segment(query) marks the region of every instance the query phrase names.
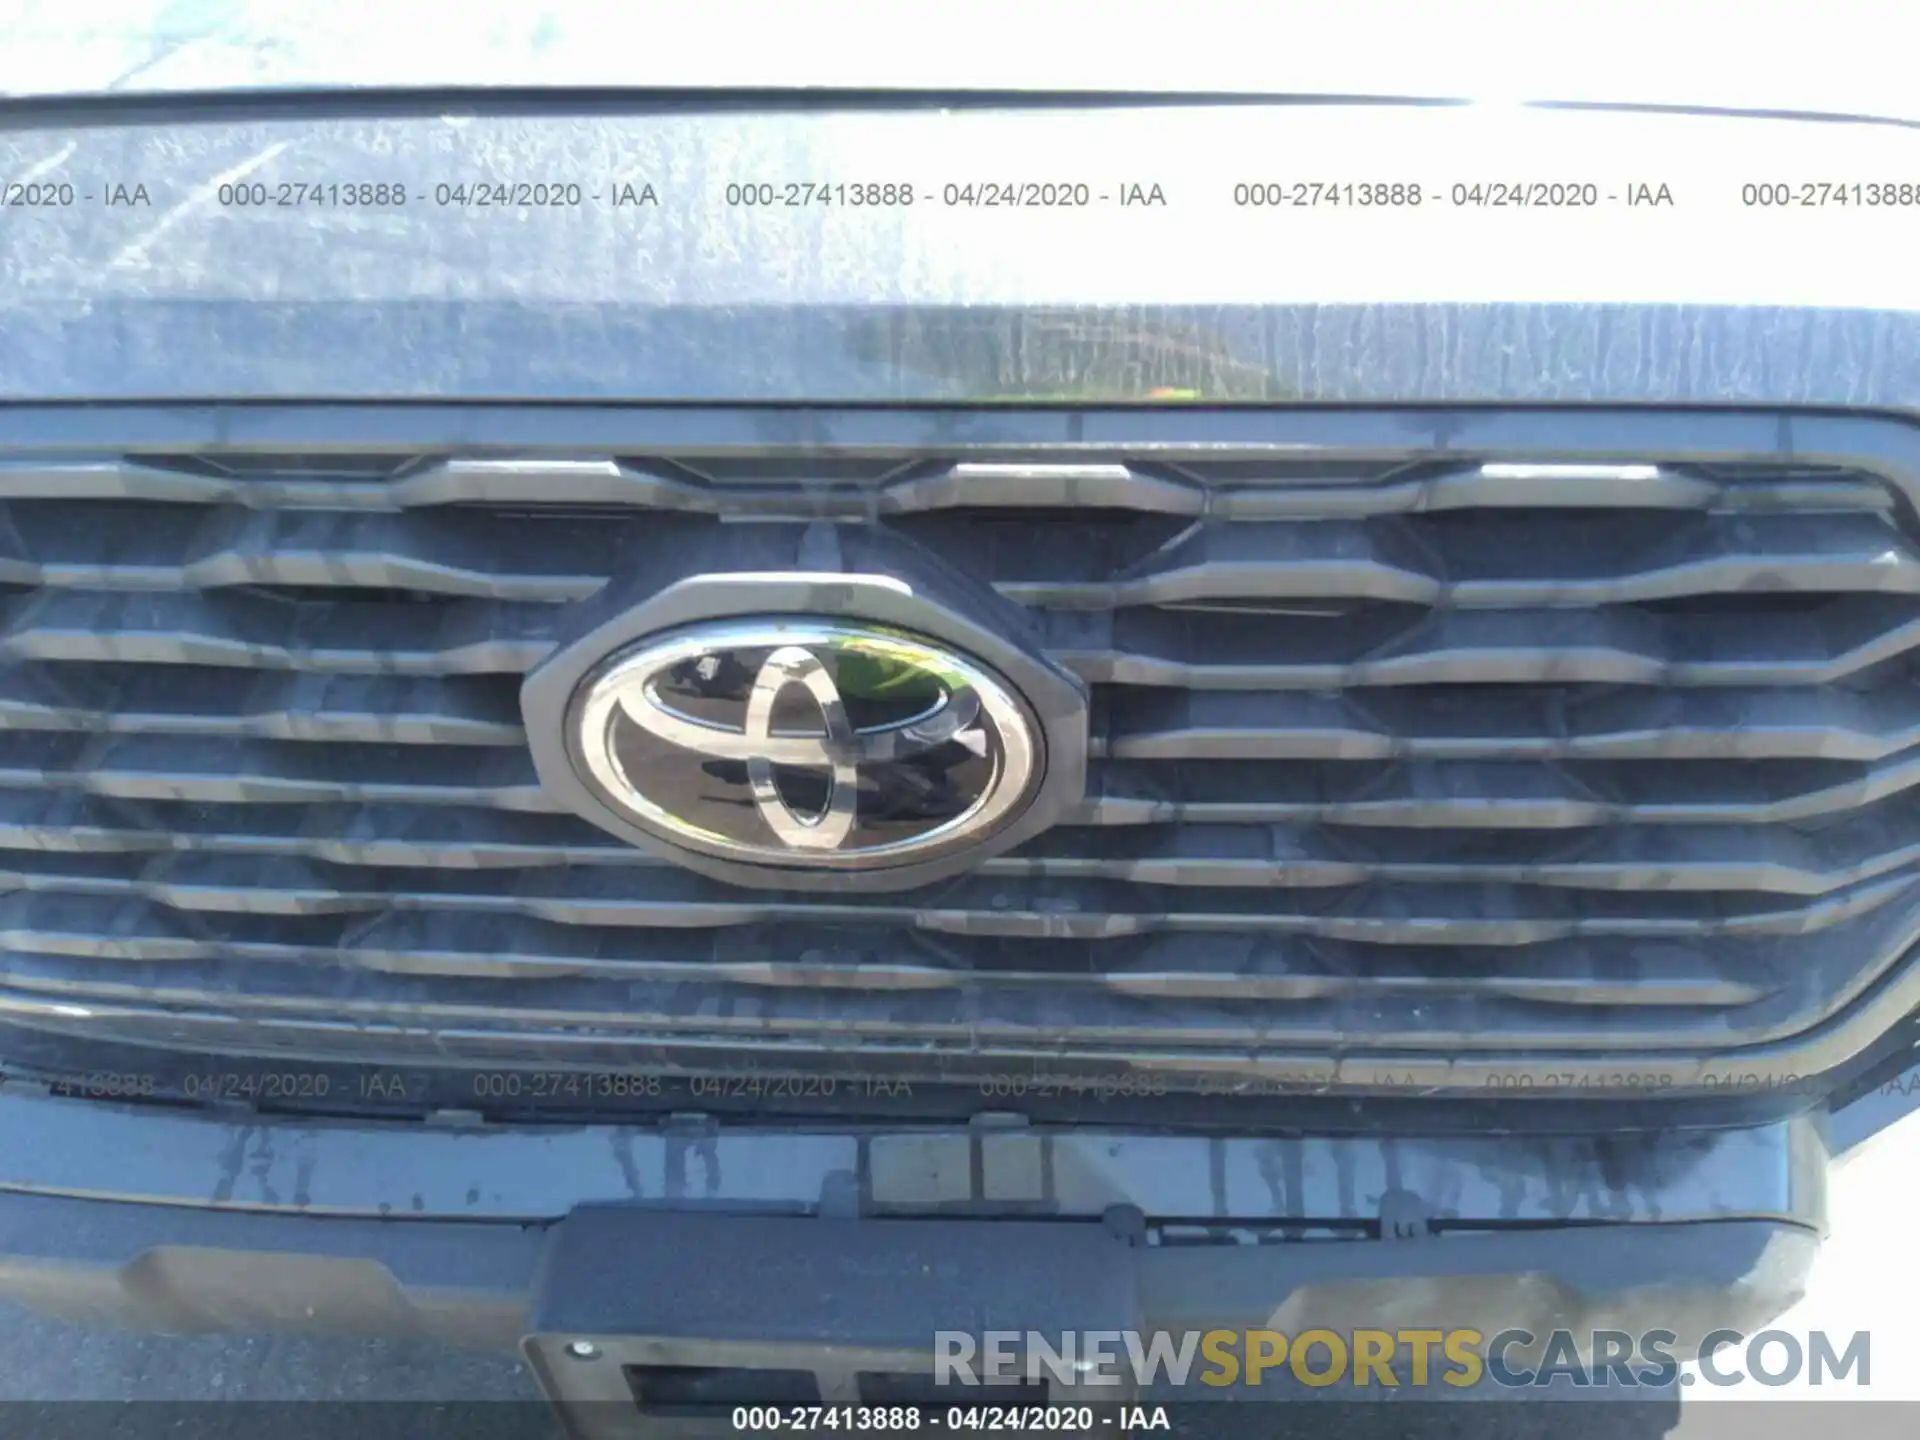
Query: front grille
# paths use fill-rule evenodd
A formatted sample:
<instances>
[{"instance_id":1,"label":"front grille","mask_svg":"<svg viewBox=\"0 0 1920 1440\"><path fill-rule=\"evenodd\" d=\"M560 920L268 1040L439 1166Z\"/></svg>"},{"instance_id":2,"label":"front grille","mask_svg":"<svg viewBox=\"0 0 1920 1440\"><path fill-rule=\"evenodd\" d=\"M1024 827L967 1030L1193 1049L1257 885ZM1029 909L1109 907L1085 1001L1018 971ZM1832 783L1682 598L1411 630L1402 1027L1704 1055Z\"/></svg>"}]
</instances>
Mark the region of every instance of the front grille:
<instances>
[{"instance_id":1,"label":"front grille","mask_svg":"<svg viewBox=\"0 0 1920 1440\"><path fill-rule=\"evenodd\" d=\"M1313 444L1208 439L1198 414L1180 444L952 442L831 447L754 439L613 451L398 446L312 452L206 443L188 452L0 452L0 1021L38 1031L182 1049L446 1063L851 1070L945 1079L1010 1071L1150 1069L1183 1084L1268 1073L1298 1084L1482 1084L1573 1063L1621 1083L1692 1084L1748 1057L1852 1053L1883 1023L1919 929L1920 562L1901 478L1857 463L1633 444L1623 421L1599 445ZM1037 612L1047 648L1093 695L1088 795L1067 823L959 878L902 895L740 890L653 859L562 810L536 782L516 697L569 611L650 548L699 542L716 526L823 521L887 527Z\"/></svg>"}]
</instances>

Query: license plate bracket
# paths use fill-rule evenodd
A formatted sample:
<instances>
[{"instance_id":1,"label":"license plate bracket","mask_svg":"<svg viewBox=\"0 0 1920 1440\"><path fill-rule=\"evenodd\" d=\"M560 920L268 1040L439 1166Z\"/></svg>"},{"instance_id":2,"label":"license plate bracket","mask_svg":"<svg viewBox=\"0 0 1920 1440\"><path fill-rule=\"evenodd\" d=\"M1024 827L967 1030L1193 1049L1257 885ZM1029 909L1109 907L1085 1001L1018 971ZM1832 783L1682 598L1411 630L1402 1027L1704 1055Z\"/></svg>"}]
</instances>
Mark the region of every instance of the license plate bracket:
<instances>
[{"instance_id":1,"label":"license plate bracket","mask_svg":"<svg viewBox=\"0 0 1920 1440\"><path fill-rule=\"evenodd\" d=\"M551 1235L534 1295L523 1352L571 1434L584 1440L672 1429L674 1421L723 1418L734 1404L859 1404L929 1393L937 1331L1039 1333L1057 1341L1064 1332L1137 1330L1140 1314L1134 1250L1127 1237L1099 1223L939 1218L866 1219L663 1211L623 1205L579 1207ZM1125 1392L1103 1386L1101 1401L1125 1399ZM977 1387L953 1399L992 1398Z\"/></svg>"}]
</instances>

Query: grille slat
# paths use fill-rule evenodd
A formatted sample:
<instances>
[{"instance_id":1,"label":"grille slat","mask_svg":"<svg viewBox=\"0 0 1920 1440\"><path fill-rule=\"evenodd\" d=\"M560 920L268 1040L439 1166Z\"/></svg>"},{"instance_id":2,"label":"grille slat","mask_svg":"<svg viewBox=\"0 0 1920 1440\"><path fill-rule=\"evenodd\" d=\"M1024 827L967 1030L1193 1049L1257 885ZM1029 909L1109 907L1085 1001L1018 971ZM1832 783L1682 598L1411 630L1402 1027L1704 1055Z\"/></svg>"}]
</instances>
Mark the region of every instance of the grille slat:
<instances>
[{"instance_id":1,"label":"grille slat","mask_svg":"<svg viewBox=\"0 0 1920 1440\"><path fill-rule=\"evenodd\" d=\"M1109 834L1065 831L1018 854L982 862L977 875L1292 891L1447 885L1516 888L1551 915L1564 904L1545 904L1551 891L1658 891L1664 895L1869 895L1862 881L1893 875L1920 860L1920 824L1907 815L1868 814L1812 837L1749 828L1606 831L1549 848L1468 831L1447 835L1441 852L1427 835L1330 838L1313 829L1193 827L1135 845L1114 845ZM9 850L61 854L193 854L287 858L401 870L549 870L563 866L650 867L656 860L570 818L442 806L328 804L324 806L111 803L95 797L0 793L0 875ZM1657 919L1639 899L1630 918L1591 918L1593 933L1710 933L1714 925L1787 924L1796 913L1811 927L1816 912L1783 912L1774 920L1744 916L1726 905ZM1466 925L1476 915L1443 905L1436 913L1408 912L1404 925ZM1467 943L1467 929L1457 929L1449 943Z\"/></svg>"},{"instance_id":2,"label":"grille slat","mask_svg":"<svg viewBox=\"0 0 1920 1440\"><path fill-rule=\"evenodd\" d=\"M1551 512L1455 513L1380 520L1329 519L1194 525L1169 541L1141 524L1083 520L1072 550L1049 543L1046 526L948 518L916 525L907 532L1025 605L1099 611L1219 599L1376 601L1467 609L1630 605L1697 595L1771 593L1920 593L1920 558L1886 515L1833 513L1811 526L1803 514L1705 514L1655 527L1650 516L1620 512L1581 520L1579 552L1555 556L1566 523ZM18 501L0 507L0 584L89 591L221 590L244 587L403 589L421 595L538 603L567 603L594 595L638 544L668 548L697 533L694 522L672 517L584 520L551 510L534 518L466 507L427 515L102 503L79 529L66 502Z\"/></svg>"},{"instance_id":3,"label":"grille slat","mask_svg":"<svg viewBox=\"0 0 1920 1440\"><path fill-rule=\"evenodd\" d=\"M1905 895L1913 877L1901 875L1816 889L1706 895L1680 887L1647 895L1611 887L1575 898L1576 886L1516 887L1490 880L1444 888L1429 882L1362 886L1346 873L1280 877L1271 887L1181 886L1175 892L1130 878L979 876L909 899L736 890L644 859L627 868L585 867L535 870L508 883L468 870L340 865L294 858L207 853L147 857L109 851L19 853L0 859L0 891L139 897L184 912L274 915L376 915L402 911L522 917L578 926L698 929L776 923L835 926L883 924L955 935L1089 940L1177 931L1306 935L1379 944L1446 946L1525 945L1569 936L1704 939L1717 935L1802 934L1843 922Z\"/></svg>"},{"instance_id":4,"label":"grille slat","mask_svg":"<svg viewBox=\"0 0 1920 1440\"><path fill-rule=\"evenodd\" d=\"M559 808L538 786L530 760L520 749L435 748L266 741L227 742L215 737L152 735L98 737L70 732L0 734L0 788L71 791L130 800L177 800L207 803L361 802L365 803L474 804L512 810L553 811Z\"/></svg>"},{"instance_id":5,"label":"grille slat","mask_svg":"<svg viewBox=\"0 0 1920 1440\"><path fill-rule=\"evenodd\" d=\"M751 927L711 934L690 931L598 937L547 922L392 913L370 926L326 916L288 921L229 915L186 922L176 912L140 901L112 902L110 933L102 934L98 903L33 893L0 899L0 935L12 950L44 956L138 961L150 965L203 962L331 967L368 972L370 988L385 974L479 978L591 977L696 984L711 980L776 989L796 986L885 992L963 989L980 984L1100 989L1132 995L1288 1002L1364 994L1375 984L1411 994L1482 994L1586 1005L1748 1004L1779 989L1778 966L1751 945L1735 964L1671 946L1647 957L1629 984L1597 982L1575 955L1544 945L1489 952L1471 970L1408 951L1388 952L1359 970L1293 939L1208 936L1130 941L1003 941L940 951L902 946L892 933L843 932L827 942Z\"/></svg>"},{"instance_id":6,"label":"grille slat","mask_svg":"<svg viewBox=\"0 0 1920 1440\"><path fill-rule=\"evenodd\" d=\"M0 659L242 667L310 672L408 675L523 674L550 651L551 607L462 600L442 605L390 605L348 602L300 603L272 597L169 592L46 591L0 604Z\"/></svg>"},{"instance_id":7,"label":"grille slat","mask_svg":"<svg viewBox=\"0 0 1920 1440\"><path fill-rule=\"evenodd\" d=\"M1461 1023L1468 1011L1491 1006L1489 1042L1498 1048L1680 1046L1696 1041L1686 1025L1690 1005L1607 1007L1614 1035L1595 1034L1590 1008L1473 991L1448 995L1429 987L1367 987L1262 1004L1242 996L1223 1001L1049 980L1009 983L981 974L953 987L874 991L829 987L635 980L613 989L582 975L515 980L368 974L282 964L255 965L245 994L232 992L229 967L15 954L12 972L0 994L0 1014L19 1011L44 995L44 1018L55 1019L60 1000L101 1008L117 1004L162 1022L199 1009L321 1027L395 1027L428 1036L517 1032L528 1037L591 1033L643 1044L680 1037L729 1038L750 1056L792 1045L1041 1045L1052 1031L1070 1025L1077 1044L1154 1053L1170 1046L1233 1050L1312 1047L1330 1026L1350 1028L1364 1016L1381 1043L1417 1046L1421 1029ZM1770 988L1751 1007L1777 1023L1789 1009Z\"/></svg>"},{"instance_id":8,"label":"grille slat","mask_svg":"<svg viewBox=\"0 0 1920 1440\"><path fill-rule=\"evenodd\" d=\"M584 599L599 589L616 564L620 531L582 521L548 520L533 524L487 513L457 512L426 518L306 510L266 511L229 507L206 512L166 505L97 505L85 529L75 529L67 503L16 502L0 508L0 584L86 590L217 590L232 587L292 586L313 588L404 589L425 596L468 596L503 600L556 603ZM672 543L656 519L649 526L662 542Z\"/></svg>"},{"instance_id":9,"label":"grille slat","mask_svg":"<svg viewBox=\"0 0 1920 1440\"><path fill-rule=\"evenodd\" d=\"M1332 489L1303 484L1221 487L1205 513L1222 518L1249 519L1359 517L1481 509L1632 509L1740 511L1804 510L1887 512L1895 507L1885 485L1858 477L1782 476L1759 483L1723 479L1708 472L1651 465L1496 463L1445 470L1429 477Z\"/></svg>"},{"instance_id":10,"label":"grille slat","mask_svg":"<svg viewBox=\"0 0 1920 1440\"><path fill-rule=\"evenodd\" d=\"M1888 517L1829 514L1812 526L1803 515L1702 516L1662 527L1582 517L1577 552L1556 553L1569 534L1560 515L1453 515L1445 521L1250 523L1196 527L1110 580L1084 575L1104 558L1099 547L1082 546L1059 556L1042 528L998 526L1006 534L951 546L1008 597L1035 606L1095 611L1216 599L1377 601L1474 609L1619 606L1714 594L1795 593L1920 593L1920 558Z\"/></svg>"},{"instance_id":11,"label":"grille slat","mask_svg":"<svg viewBox=\"0 0 1920 1440\"><path fill-rule=\"evenodd\" d=\"M1382 686L1489 685L1619 685L1679 687L1834 684L1920 647L1920 606L1901 597L1855 596L1835 599L1818 613L1774 617L1763 638L1738 614L1671 615L1629 608L1419 612L1417 617L1357 610L1338 615L1196 615L1165 611L1106 613L1043 612L1050 649L1061 662L1091 683L1199 690L1348 690Z\"/></svg>"},{"instance_id":12,"label":"grille slat","mask_svg":"<svg viewBox=\"0 0 1920 1440\"><path fill-rule=\"evenodd\" d=\"M1292 770L1246 762L1194 762L1164 767L1141 761L1095 763L1077 820L1098 826L1313 823L1384 828L1561 830L1603 824L1770 824L1818 820L1896 797L1920 784L1920 754L1904 753L1884 762L1777 762L1769 766L1713 761L1678 762L1649 784L1647 772L1626 761L1572 762L1553 768L1501 762L1342 762ZM512 811L555 812L523 750L503 747L436 749L331 741L225 741L213 735L128 735L51 731L0 733L0 789L71 791L114 798L252 804L360 802L479 806Z\"/></svg>"},{"instance_id":13,"label":"grille slat","mask_svg":"<svg viewBox=\"0 0 1920 1440\"><path fill-rule=\"evenodd\" d=\"M0 1021L144 1044L480 1061L845 1065L925 1074L1116 1061L1157 1070L1337 1073L1356 1054L1699 1053L1806 1031L1879 982L1920 936L1920 554L1898 486L1850 463L1365 452L1278 445L1110 448L1081 444L932 450L692 450L630 455L385 453L0 456ZM517 692L585 602L667 550L724 554L732 521L875 525L1032 610L1041 644L1092 692L1088 797L1061 825L957 879L905 894L737 889L656 860L565 812L536 782Z\"/></svg>"},{"instance_id":14,"label":"grille slat","mask_svg":"<svg viewBox=\"0 0 1920 1440\"><path fill-rule=\"evenodd\" d=\"M1920 862L1920 822L1907 807L1880 807L1808 835L1756 826L1618 827L1547 836L1482 829L1445 833L1379 829L1342 833L1311 827L1207 824L1109 831L1063 828L1012 855L981 862L978 875L1129 882L1136 885L1308 889L1368 885L1497 885L1579 890L1826 895ZM571 817L533 811L534 800L515 790L521 810L472 808L472 792L446 786L436 806L379 801L299 806L270 791L258 805L134 800L95 794L0 790L0 867L6 853L243 855L319 860L344 865L428 870L535 869L570 866L651 867L658 861Z\"/></svg>"},{"instance_id":15,"label":"grille slat","mask_svg":"<svg viewBox=\"0 0 1920 1440\"><path fill-rule=\"evenodd\" d=\"M427 678L339 675L252 674L213 667L136 667L76 662L53 668L18 663L0 672L0 730L37 730L424 745L522 745L526 739L512 679L501 685L490 677Z\"/></svg>"},{"instance_id":16,"label":"grille slat","mask_svg":"<svg viewBox=\"0 0 1920 1440\"><path fill-rule=\"evenodd\" d=\"M1097 824L1306 823L1441 830L1563 830L1603 825L1776 824L1812 822L1902 795L1920 781L1920 755L1905 754L1877 764L1778 761L1765 767L1735 762L1677 762L1652 772L1628 762L1573 762L1553 766L1490 762L1325 763L1314 768L1265 766L1252 762L1199 762L1161 768L1145 762L1118 762L1092 767L1082 818Z\"/></svg>"},{"instance_id":17,"label":"grille slat","mask_svg":"<svg viewBox=\"0 0 1920 1440\"><path fill-rule=\"evenodd\" d=\"M1046 977L1010 982L975 975L964 986L888 991L642 980L623 985L616 998L586 977L554 976L534 981L365 974L335 971L288 965L261 965L244 997L231 994L220 966L47 958L17 953L0 998L0 1015L21 995L68 996L94 1005L116 1002L143 1010L219 1009L328 1024L398 1025L424 1032L447 1028L731 1035L751 1052L779 1040L849 1043L864 1040L958 1044L992 1038L1035 1045L1069 1013L1079 1042L1112 1047L1310 1045L1319 1031L1358 1002L1377 1013L1387 1041L1413 1042L1423 1014L1444 1015L1451 1004L1500 1004L1489 994L1382 988L1357 999L1351 991L1301 997L1246 1011L1237 1004L1157 992L1138 994ZM1496 1034L1503 1048L1568 1042L1583 1035L1584 1008L1534 1004L1520 997L1503 997L1508 1021ZM1675 1015L1666 1007L1622 1006L1623 1022L1642 1044L1675 1043Z\"/></svg>"},{"instance_id":18,"label":"grille slat","mask_svg":"<svg viewBox=\"0 0 1920 1440\"><path fill-rule=\"evenodd\" d=\"M519 868L583 864L646 864L649 857L570 817L472 808L472 792L460 792L443 805L325 803L240 805L120 800L86 793L0 792L0 850L34 850L61 853L194 853L298 857L351 865L470 869Z\"/></svg>"},{"instance_id":19,"label":"grille slat","mask_svg":"<svg viewBox=\"0 0 1920 1440\"><path fill-rule=\"evenodd\" d=\"M1088 682L1210 690L1339 690L1377 686L1487 684L1656 684L1678 686L1822 685L1846 678L1920 647L1920 605L1893 596L1837 600L1819 615L1785 617L1762 655L1735 616L1662 616L1635 610L1448 612L1414 622L1397 615L1193 615L1159 609L1112 614L1047 611L1042 616L1053 654ZM467 600L413 607L353 602L289 602L269 596L50 590L0 603L0 660L111 662L428 676L525 673L552 649L553 612L548 606Z\"/></svg>"},{"instance_id":20,"label":"grille slat","mask_svg":"<svg viewBox=\"0 0 1920 1440\"><path fill-rule=\"evenodd\" d=\"M602 456L391 456L367 473L345 476L336 463L233 466L212 455L166 464L119 456L0 459L0 499L134 500L186 505L393 511L458 504L513 506L622 506L718 514L759 512L784 517L834 500L854 516L982 508L1109 510L1228 519L1347 518L1483 508L1535 508L1890 512L1896 505L1887 486L1875 478L1775 464L1759 479L1713 467L1607 463L1506 462L1429 464L1419 476L1396 479L1392 462L1362 467L1357 482L1329 482L1333 464L1288 469L1298 450L1281 446L1272 461L1110 460L981 459L950 462L903 457L881 464L864 484L834 484L817 456L796 456L784 466L785 480L743 484L699 456L681 455L666 465Z\"/></svg>"},{"instance_id":21,"label":"grille slat","mask_svg":"<svg viewBox=\"0 0 1920 1440\"><path fill-rule=\"evenodd\" d=\"M1520 686L1499 694L1467 687L1386 691L1360 696L1285 692L1131 692L1112 696L1096 729L1096 755L1143 760L1382 760L1395 758L1516 760L1623 759L1695 760L1719 758L1877 761L1920 745L1920 685L1908 689L1864 693L1820 690L1605 691L1583 696L1576 690Z\"/></svg>"}]
</instances>

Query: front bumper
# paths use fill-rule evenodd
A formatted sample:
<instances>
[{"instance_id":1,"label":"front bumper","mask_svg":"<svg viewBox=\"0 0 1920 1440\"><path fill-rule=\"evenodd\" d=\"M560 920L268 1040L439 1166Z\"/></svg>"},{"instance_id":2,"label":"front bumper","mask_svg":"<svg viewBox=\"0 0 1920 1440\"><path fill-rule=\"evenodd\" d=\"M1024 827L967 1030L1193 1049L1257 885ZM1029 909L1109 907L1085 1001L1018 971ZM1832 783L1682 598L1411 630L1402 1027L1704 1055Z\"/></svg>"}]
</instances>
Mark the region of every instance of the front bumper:
<instances>
[{"instance_id":1,"label":"front bumper","mask_svg":"<svg viewBox=\"0 0 1920 1440\"><path fill-rule=\"evenodd\" d=\"M839 1369L925 1370L939 1328L1045 1328L1056 1321L1009 1241L1045 1221L1064 1242L1113 1237L1112 1305L1085 1325L1147 1330L1398 1327L1674 1331L1682 1348L1714 1329L1756 1330L1797 1298L1824 1229L1829 1117L1812 1113L1748 1127L1551 1137L1215 1137L984 1123L961 1129L758 1130L680 1116L659 1127L495 1128L454 1113L423 1124L288 1121L54 1099L15 1084L0 1094L0 1295L64 1318L174 1332L283 1331L416 1337L508 1351L555 1313L539 1286L572 1234L621 1209L636 1251L693 1258L698 1287L657 1275L682 1322L658 1340L671 1353L750 1351L756 1364L831 1374ZM903 1275L885 1306L851 1282L830 1315L811 1286L786 1286L753 1256L773 1223L788 1237L845 1236L875 1224L896 1233L910 1220L938 1229L941 1252L977 1248L959 1293L951 1274Z\"/></svg>"}]
</instances>

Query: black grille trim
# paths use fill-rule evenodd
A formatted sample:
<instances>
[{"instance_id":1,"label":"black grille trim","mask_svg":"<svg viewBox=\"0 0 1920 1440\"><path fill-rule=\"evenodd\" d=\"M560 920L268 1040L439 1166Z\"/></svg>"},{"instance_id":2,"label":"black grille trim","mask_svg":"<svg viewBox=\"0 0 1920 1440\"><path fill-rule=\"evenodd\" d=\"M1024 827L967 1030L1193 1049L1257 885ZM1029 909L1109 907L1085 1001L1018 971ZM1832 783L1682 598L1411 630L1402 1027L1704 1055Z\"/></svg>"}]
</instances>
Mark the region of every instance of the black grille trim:
<instances>
[{"instance_id":1,"label":"black grille trim","mask_svg":"<svg viewBox=\"0 0 1920 1440\"><path fill-rule=\"evenodd\" d=\"M1724 1067L1836 1061L1867 1043L1915 983L1905 958L1920 930L1920 707L1908 654L1920 644L1919 439L1899 422L1827 417L1577 413L837 412L594 413L568 431L556 410L311 407L251 417L247 444L141 435L156 411L14 412L0 421L0 1017L41 1030L142 1044L475 1063L851 1066L943 1077L1012 1066L1143 1066L1168 1075L1272 1071L1367 1087L1397 1066L1416 1083L1462 1084L1561 1054L1699 1086ZM743 892L660 865L557 809L534 781L516 701L519 677L552 650L561 618L647 551L731 522L826 519L888 526L1038 612L1047 648L1095 689L1089 798L1067 824L962 878L901 898Z\"/></svg>"}]
</instances>

